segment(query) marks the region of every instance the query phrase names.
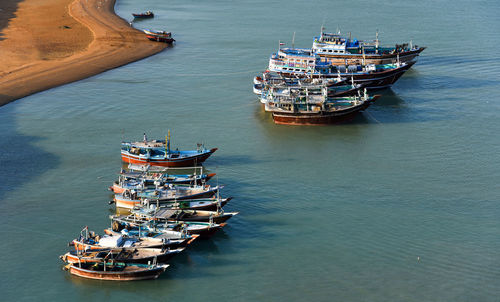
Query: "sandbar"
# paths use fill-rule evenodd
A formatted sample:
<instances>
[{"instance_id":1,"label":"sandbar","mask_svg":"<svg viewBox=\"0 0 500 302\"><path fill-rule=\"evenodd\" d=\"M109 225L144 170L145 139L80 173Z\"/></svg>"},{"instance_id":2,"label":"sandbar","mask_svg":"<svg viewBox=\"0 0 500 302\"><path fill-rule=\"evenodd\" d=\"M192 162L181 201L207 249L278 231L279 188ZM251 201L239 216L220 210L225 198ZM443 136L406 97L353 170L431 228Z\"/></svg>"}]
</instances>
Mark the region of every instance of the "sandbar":
<instances>
[{"instance_id":1,"label":"sandbar","mask_svg":"<svg viewBox=\"0 0 500 302\"><path fill-rule=\"evenodd\" d=\"M29 95L64 84L80 80L155 54L166 48L168 44L149 41L142 32L131 27L129 23L114 13L115 0L3 0L0 12L0 106Z\"/></svg>"}]
</instances>

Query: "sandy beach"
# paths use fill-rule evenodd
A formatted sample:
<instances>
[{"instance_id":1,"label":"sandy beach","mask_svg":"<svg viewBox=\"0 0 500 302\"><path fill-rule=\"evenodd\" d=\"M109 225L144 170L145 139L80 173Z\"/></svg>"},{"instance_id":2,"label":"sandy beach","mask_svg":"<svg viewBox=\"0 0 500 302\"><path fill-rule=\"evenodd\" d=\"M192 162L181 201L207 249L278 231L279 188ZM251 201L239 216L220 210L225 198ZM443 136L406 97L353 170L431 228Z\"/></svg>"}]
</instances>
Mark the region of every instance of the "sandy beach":
<instances>
[{"instance_id":1,"label":"sandy beach","mask_svg":"<svg viewBox=\"0 0 500 302\"><path fill-rule=\"evenodd\" d=\"M3 0L0 12L0 106L37 92L92 76L97 74L152 55L164 49L168 45L147 40L143 33L133 28L123 19L114 14L115 0Z\"/></svg>"}]
</instances>

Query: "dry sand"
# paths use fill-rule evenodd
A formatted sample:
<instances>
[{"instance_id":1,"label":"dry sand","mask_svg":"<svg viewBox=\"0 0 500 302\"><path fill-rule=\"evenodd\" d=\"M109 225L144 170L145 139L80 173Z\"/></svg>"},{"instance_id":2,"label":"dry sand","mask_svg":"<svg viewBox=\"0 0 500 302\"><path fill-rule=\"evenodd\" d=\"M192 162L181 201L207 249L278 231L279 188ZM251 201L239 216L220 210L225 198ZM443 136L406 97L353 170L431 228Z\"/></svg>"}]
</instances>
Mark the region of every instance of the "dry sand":
<instances>
[{"instance_id":1,"label":"dry sand","mask_svg":"<svg viewBox=\"0 0 500 302\"><path fill-rule=\"evenodd\" d=\"M1 0L0 12L0 106L20 98L57 86L89 77L110 69L118 67L154 54L164 49L167 44L148 41L143 33L133 28L124 20L114 14L114 0Z\"/></svg>"}]
</instances>

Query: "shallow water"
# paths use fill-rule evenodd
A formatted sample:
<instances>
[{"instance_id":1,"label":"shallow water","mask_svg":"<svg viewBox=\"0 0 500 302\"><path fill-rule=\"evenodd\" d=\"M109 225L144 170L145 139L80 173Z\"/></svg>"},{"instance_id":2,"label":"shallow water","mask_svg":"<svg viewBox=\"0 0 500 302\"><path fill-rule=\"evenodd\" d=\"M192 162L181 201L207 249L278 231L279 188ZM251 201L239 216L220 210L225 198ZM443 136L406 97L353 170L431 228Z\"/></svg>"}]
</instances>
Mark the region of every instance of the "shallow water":
<instances>
[{"instance_id":1,"label":"shallow water","mask_svg":"<svg viewBox=\"0 0 500 302\"><path fill-rule=\"evenodd\" d=\"M497 51L500 3L493 1L469 2L425 1L402 3L392 1L362 2L246 1L145 1L119 0L115 11L128 20L132 12L154 10L155 18L134 23L136 27L171 30L177 42L174 47L157 55L95 77L46 91L0 107L0 203L2 244L0 244L1 301L87 301L160 300L187 301L497 301L500 294L500 251L499 120L500 56ZM122 139L140 139L144 131L151 137L163 137L170 128L174 146L191 149L198 141L219 149L206 163L206 167L219 175L218 182L225 185L224 195L235 197L225 209L242 212L210 241L200 242L173 260L167 273L154 282L112 283L77 279L62 271L58 256L68 250L66 244L86 225L98 232L109 225L108 187L120 168L119 145ZM408 41L427 46L418 63L389 90L383 91L384 97L351 123L337 126L315 127L276 126L262 110L251 90L251 78L266 67L269 54L276 49L279 39L289 44L296 31L295 46L309 48L322 23L333 32L337 26L359 38L373 38L377 28L384 44Z\"/></svg>"}]
</instances>

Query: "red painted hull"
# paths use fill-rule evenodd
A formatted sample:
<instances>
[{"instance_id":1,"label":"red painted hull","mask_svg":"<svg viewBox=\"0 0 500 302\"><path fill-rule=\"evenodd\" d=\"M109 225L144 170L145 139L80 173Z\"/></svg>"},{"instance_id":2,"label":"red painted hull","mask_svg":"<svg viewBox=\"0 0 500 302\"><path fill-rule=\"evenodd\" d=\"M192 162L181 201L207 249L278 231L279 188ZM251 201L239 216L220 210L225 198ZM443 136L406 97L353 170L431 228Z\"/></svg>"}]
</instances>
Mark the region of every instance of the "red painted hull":
<instances>
[{"instance_id":1,"label":"red painted hull","mask_svg":"<svg viewBox=\"0 0 500 302\"><path fill-rule=\"evenodd\" d=\"M218 148L213 148L208 152L193 156L183 158L179 158L158 160L143 159L136 155L128 153L121 153L122 161L127 163L149 165L153 166L176 167L191 167L196 166L202 163L215 152Z\"/></svg>"}]
</instances>

